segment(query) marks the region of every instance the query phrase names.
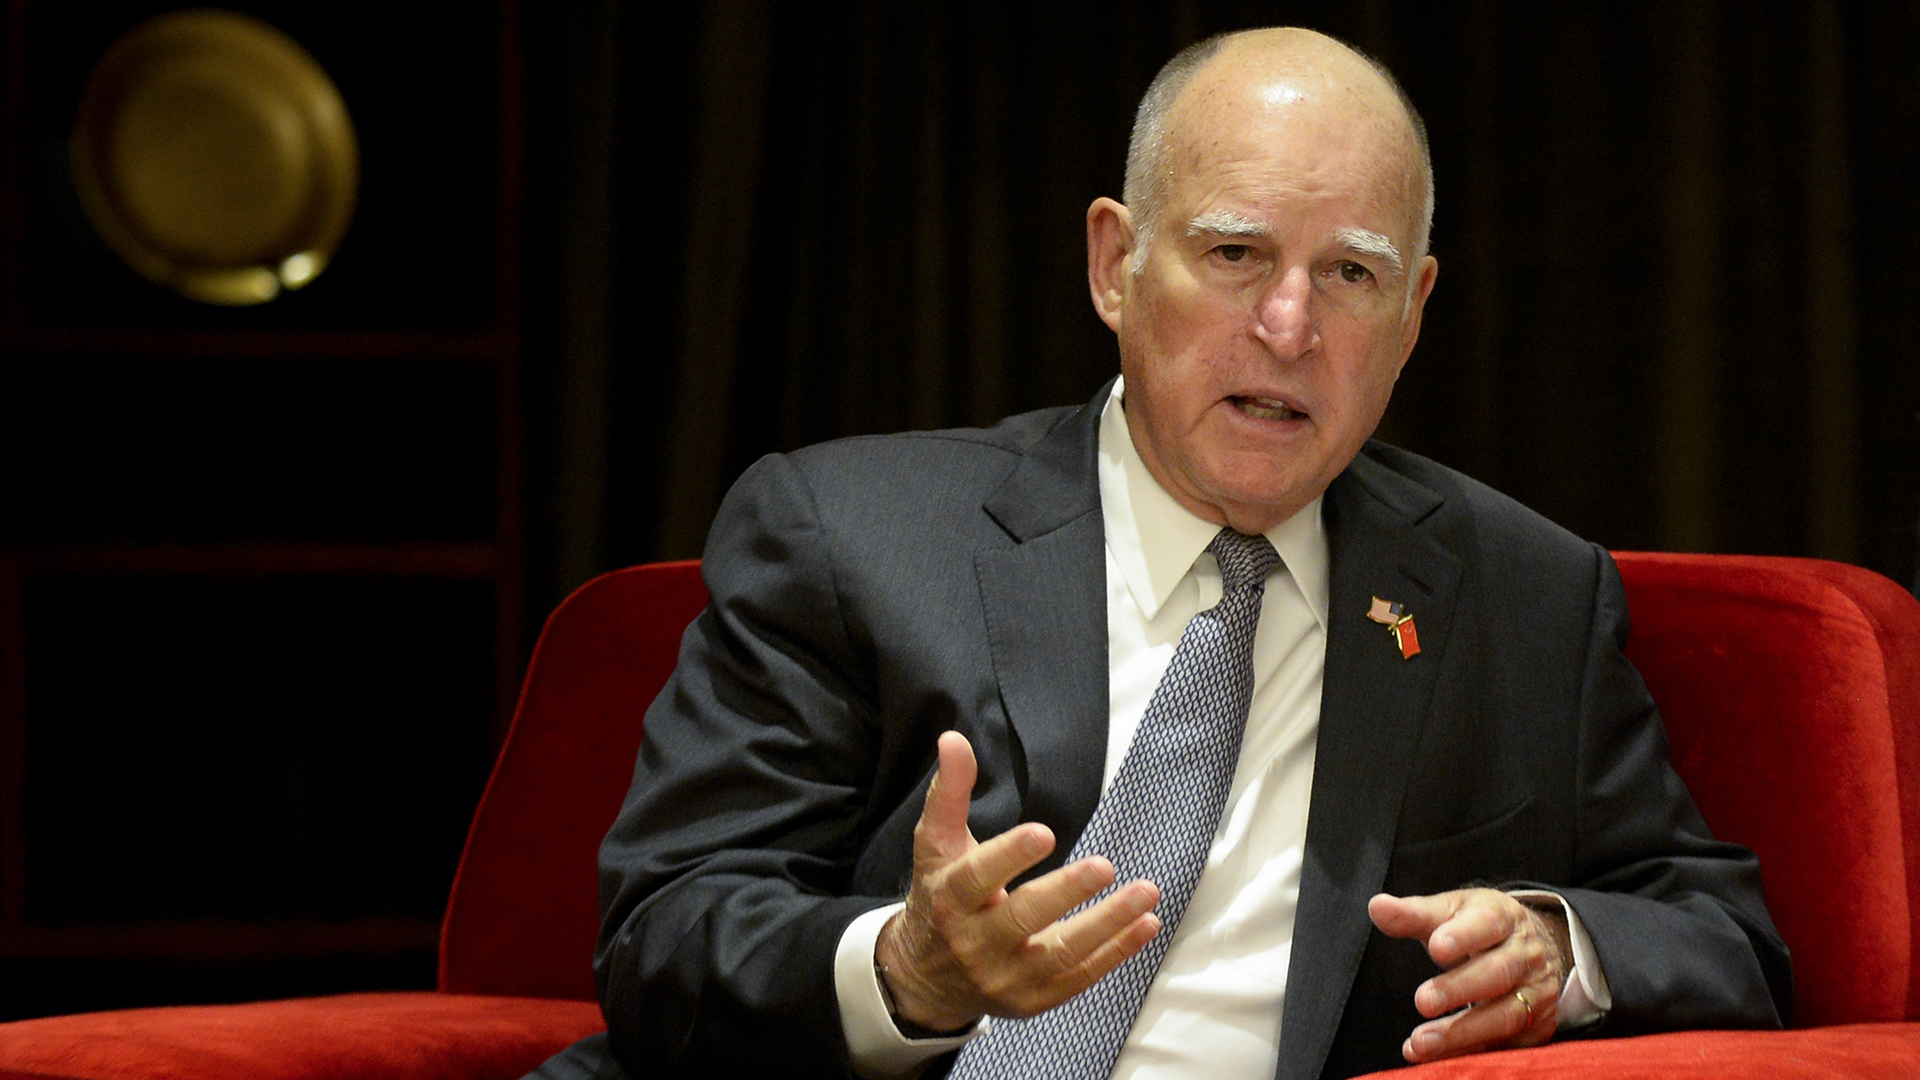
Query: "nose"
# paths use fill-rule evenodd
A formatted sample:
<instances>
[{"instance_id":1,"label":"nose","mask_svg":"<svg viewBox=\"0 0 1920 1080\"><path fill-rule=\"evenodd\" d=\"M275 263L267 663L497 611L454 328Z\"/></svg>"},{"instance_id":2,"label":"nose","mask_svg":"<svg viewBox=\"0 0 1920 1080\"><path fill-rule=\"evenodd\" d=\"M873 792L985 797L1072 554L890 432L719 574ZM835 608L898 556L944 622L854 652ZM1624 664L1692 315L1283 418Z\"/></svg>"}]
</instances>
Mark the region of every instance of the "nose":
<instances>
[{"instance_id":1,"label":"nose","mask_svg":"<svg viewBox=\"0 0 1920 1080\"><path fill-rule=\"evenodd\" d=\"M1254 314L1254 335L1278 356L1289 358L1307 353L1317 345L1319 334L1318 317L1309 270L1303 266L1286 267L1269 281L1257 298Z\"/></svg>"}]
</instances>

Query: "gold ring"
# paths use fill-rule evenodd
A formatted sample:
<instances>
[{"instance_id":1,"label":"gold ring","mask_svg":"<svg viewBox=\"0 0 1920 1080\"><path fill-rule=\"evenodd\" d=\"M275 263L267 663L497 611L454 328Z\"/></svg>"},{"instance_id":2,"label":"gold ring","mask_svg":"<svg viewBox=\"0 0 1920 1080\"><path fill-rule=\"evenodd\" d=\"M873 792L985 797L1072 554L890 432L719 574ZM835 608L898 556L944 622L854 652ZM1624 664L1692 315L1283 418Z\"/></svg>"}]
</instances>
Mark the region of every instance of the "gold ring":
<instances>
[{"instance_id":1,"label":"gold ring","mask_svg":"<svg viewBox=\"0 0 1920 1080\"><path fill-rule=\"evenodd\" d=\"M1533 1006L1522 989L1516 989L1512 993L1526 1013L1525 1022L1523 1029L1532 1027L1535 1019L1535 1012Z\"/></svg>"}]
</instances>

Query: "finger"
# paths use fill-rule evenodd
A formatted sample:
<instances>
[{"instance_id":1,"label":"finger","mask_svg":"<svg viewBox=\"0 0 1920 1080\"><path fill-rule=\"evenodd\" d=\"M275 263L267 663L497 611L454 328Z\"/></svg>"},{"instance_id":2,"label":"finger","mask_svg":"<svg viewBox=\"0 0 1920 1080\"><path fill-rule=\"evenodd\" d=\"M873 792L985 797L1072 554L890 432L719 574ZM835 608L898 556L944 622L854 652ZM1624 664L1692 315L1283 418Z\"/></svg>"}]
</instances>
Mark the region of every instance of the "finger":
<instances>
[{"instance_id":1,"label":"finger","mask_svg":"<svg viewBox=\"0 0 1920 1080\"><path fill-rule=\"evenodd\" d=\"M1058 955L1072 962L1060 964L1064 968L1094 954L1108 942L1125 933L1153 910L1161 897L1158 888L1151 881L1139 880L1129 883L1087 909L1059 923L1057 930Z\"/></svg>"},{"instance_id":2,"label":"finger","mask_svg":"<svg viewBox=\"0 0 1920 1080\"><path fill-rule=\"evenodd\" d=\"M1462 895L1459 891L1433 895L1400 897L1384 893L1371 897L1368 906L1369 917L1382 932L1390 937L1425 940L1458 909Z\"/></svg>"},{"instance_id":3,"label":"finger","mask_svg":"<svg viewBox=\"0 0 1920 1080\"><path fill-rule=\"evenodd\" d=\"M1027 947L1017 955L1017 962L1026 972L1018 978L1027 989L1020 997L1019 1012L1026 1015L1054 1006L1087 989L1145 947L1162 928L1161 919L1150 910L1160 897L1157 887L1144 880L1129 883L1086 910L1028 939Z\"/></svg>"},{"instance_id":4,"label":"finger","mask_svg":"<svg viewBox=\"0 0 1920 1080\"><path fill-rule=\"evenodd\" d=\"M1010 880L1046 857L1054 848L1054 836L1050 829L1038 823L1026 823L991 838L950 863L939 872L932 885L961 911L977 911L997 899Z\"/></svg>"},{"instance_id":5,"label":"finger","mask_svg":"<svg viewBox=\"0 0 1920 1080\"><path fill-rule=\"evenodd\" d=\"M1103 857L1095 856L1081 859L1027 882L1011 893L1003 915L1024 935L1031 935L1051 925L1113 884L1116 875L1112 864Z\"/></svg>"},{"instance_id":6,"label":"finger","mask_svg":"<svg viewBox=\"0 0 1920 1080\"><path fill-rule=\"evenodd\" d=\"M1537 1006L1548 993L1556 997L1564 976L1554 943L1538 920L1526 912L1513 932L1496 947L1482 952L1422 985L1415 993L1416 1008L1431 1018L1467 1005L1490 1001L1518 989L1526 989Z\"/></svg>"},{"instance_id":7,"label":"finger","mask_svg":"<svg viewBox=\"0 0 1920 1080\"><path fill-rule=\"evenodd\" d=\"M920 822L915 832L916 856L931 855L943 861L959 858L974 845L967 825L971 794L977 775L977 764L969 742L957 731L948 731L941 735L937 743L938 764L935 776L929 788Z\"/></svg>"},{"instance_id":8,"label":"finger","mask_svg":"<svg viewBox=\"0 0 1920 1080\"><path fill-rule=\"evenodd\" d=\"M1534 1045L1547 1041L1552 1036L1554 1011L1551 1002L1542 1003L1528 990L1528 1001L1533 1004L1531 1024L1527 1004L1511 993L1489 1002L1423 1024L1416 1028L1403 1045L1403 1057L1415 1063L1462 1055L1503 1046Z\"/></svg>"},{"instance_id":9,"label":"finger","mask_svg":"<svg viewBox=\"0 0 1920 1080\"><path fill-rule=\"evenodd\" d=\"M1055 977L1052 989L1059 1000L1063 1001L1085 990L1144 948L1162 928L1161 920L1153 912L1142 912L1102 940L1076 964L1068 966Z\"/></svg>"},{"instance_id":10,"label":"finger","mask_svg":"<svg viewBox=\"0 0 1920 1080\"><path fill-rule=\"evenodd\" d=\"M1525 920L1526 909L1506 894L1494 890L1476 889L1451 895L1461 897L1453 914L1433 930L1427 940L1428 951L1435 963L1443 967L1452 967L1474 955L1501 946Z\"/></svg>"},{"instance_id":11,"label":"finger","mask_svg":"<svg viewBox=\"0 0 1920 1080\"><path fill-rule=\"evenodd\" d=\"M1515 990L1546 981L1536 978L1544 971L1545 963L1537 954L1530 955L1523 947L1503 947L1486 952L1459 966L1422 984L1415 992L1415 1006L1423 1015L1432 1018L1471 1005L1494 1000ZM1538 1002L1539 995L1535 994L1529 999Z\"/></svg>"}]
</instances>

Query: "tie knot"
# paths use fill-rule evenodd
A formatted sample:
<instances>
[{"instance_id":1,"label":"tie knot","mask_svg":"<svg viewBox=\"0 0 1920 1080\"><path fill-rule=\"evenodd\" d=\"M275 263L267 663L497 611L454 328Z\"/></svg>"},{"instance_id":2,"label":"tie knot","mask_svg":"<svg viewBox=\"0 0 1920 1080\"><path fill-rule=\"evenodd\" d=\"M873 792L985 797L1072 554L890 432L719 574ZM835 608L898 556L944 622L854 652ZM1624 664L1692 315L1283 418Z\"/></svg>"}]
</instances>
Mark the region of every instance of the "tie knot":
<instances>
[{"instance_id":1,"label":"tie knot","mask_svg":"<svg viewBox=\"0 0 1920 1080\"><path fill-rule=\"evenodd\" d=\"M1266 575L1279 560L1279 556L1265 536L1242 534L1229 527L1221 530L1205 549L1214 554L1222 575L1224 592L1232 593L1263 582Z\"/></svg>"}]
</instances>

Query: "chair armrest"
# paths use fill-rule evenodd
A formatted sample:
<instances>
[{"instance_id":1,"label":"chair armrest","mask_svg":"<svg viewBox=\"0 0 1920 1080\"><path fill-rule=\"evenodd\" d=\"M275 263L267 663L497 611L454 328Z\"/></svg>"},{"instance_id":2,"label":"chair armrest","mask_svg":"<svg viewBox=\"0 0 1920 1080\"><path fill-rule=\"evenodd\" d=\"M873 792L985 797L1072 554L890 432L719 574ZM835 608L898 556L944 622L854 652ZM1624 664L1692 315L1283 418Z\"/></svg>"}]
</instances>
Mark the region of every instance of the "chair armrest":
<instances>
[{"instance_id":1,"label":"chair armrest","mask_svg":"<svg viewBox=\"0 0 1920 1080\"><path fill-rule=\"evenodd\" d=\"M233 1005L153 1008L71 1015L0 1024L0 1080L18 1077L34 1080L321 1080L516 1080L565 1046L605 1028L596 1002L416 992L354 994Z\"/></svg>"}]
</instances>

